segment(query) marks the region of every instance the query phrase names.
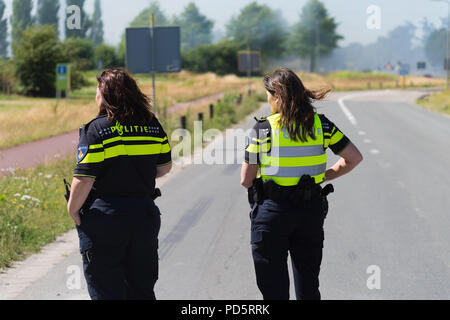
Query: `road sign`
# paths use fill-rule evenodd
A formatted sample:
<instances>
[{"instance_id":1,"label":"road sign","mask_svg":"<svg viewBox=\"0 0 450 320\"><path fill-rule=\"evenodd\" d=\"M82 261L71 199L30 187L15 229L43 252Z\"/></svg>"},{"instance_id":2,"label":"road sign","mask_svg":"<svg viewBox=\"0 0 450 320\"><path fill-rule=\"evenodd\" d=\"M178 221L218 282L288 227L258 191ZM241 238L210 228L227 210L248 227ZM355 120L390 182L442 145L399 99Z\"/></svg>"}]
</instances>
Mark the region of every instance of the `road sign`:
<instances>
[{"instance_id":1,"label":"road sign","mask_svg":"<svg viewBox=\"0 0 450 320\"><path fill-rule=\"evenodd\" d=\"M449 71L450 69L450 58L445 58L444 63L444 70L445 70Z\"/></svg>"},{"instance_id":2,"label":"road sign","mask_svg":"<svg viewBox=\"0 0 450 320\"><path fill-rule=\"evenodd\" d=\"M58 64L56 70L56 90L61 91L69 91L70 89L70 64Z\"/></svg>"},{"instance_id":3,"label":"road sign","mask_svg":"<svg viewBox=\"0 0 450 320\"><path fill-rule=\"evenodd\" d=\"M180 35L180 27L153 27L153 41L151 27L141 27L139 28L126 28L126 68L133 73L149 73L153 72L160 73L173 73L181 71ZM153 62L154 67L151 66Z\"/></svg>"},{"instance_id":4,"label":"road sign","mask_svg":"<svg viewBox=\"0 0 450 320\"><path fill-rule=\"evenodd\" d=\"M238 54L238 70L243 73L246 72L257 72L261 70L261 53L258 51L239 51Z\"/></svg>"},{"instance_id":5,"label":"road sign","mask_svg":"<svg viewBox=\"0 0 450 320\"><path fill-rule=\"evenodd\" d=\"M408 64L404 64L399 62L396 67L396 71L397 70L399 75L402 76L404 76L409 75L410 71L410 65Z\"/></svg>"},{"instance_id":6,"label":"road sign","mask_svg":"<svg viewBox=\"0 0 450 320\"><path fill-rule=\"evenodd\" d=\"M426 62L418 62L417 65L417 69L426 69Z\"/></svg>"}]
</instances>

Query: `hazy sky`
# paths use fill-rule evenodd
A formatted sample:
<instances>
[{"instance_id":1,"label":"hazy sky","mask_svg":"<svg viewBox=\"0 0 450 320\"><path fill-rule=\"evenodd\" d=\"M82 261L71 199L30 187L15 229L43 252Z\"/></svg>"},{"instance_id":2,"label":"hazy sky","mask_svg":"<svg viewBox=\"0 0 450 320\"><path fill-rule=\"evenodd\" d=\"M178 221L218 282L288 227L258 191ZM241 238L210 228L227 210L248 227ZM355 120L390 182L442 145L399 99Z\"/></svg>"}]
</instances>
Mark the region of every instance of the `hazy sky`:
<instances>
[{"instance_id":1,"label":"hazy sky","mask_svg":"<svg viewBox=\"0 0 450 320\"><path fill-rule=\"evenodd\" d=\"M359 42L365 44L373 42L380 36L384 35L397 26L408 20L417 25L425 17L437 26L441 25L440 18L447 16L447 4L443 2L436 2L429 0L322 0L331 15L335 17L339 25L338 31L346 38L339 44L344 45L353 42ZM103 16L106 43L117 44L124 29L135 16L152 1L148 0L102 0ZM215 29L224 31L226 24L233 15L237 15L242 7L253 1L251 0L193 0L202 12L215 22ZM302 8L308 0L280 0L274 1L262 0L256 2L266 4L272 8L281 10L283 16L290 25L297 21ZM370 5L377 5L381 10L381 30L370 30L365 26L369 15L365 12ZM192 0L159 0L160 6L168 16L182 12L184 7ZM86 0L86 11L90 14L93 10L94 0ZM7 10L7 15L11 15L11 5L13 0L6 0ZM61 0L62 7L65 7L65 0ZM34 0L36 8L37 0Z\"/></svg>"}]
</instances>

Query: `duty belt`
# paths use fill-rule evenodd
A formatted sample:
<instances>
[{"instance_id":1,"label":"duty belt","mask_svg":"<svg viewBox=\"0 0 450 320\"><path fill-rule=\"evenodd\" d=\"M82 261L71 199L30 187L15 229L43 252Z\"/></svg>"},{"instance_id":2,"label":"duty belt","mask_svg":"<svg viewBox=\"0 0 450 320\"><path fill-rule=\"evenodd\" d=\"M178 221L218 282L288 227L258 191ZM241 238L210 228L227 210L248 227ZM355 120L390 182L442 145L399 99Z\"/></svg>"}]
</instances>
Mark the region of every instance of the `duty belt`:
<instances>
[{"instance_id":1,"label":"duty belt","mask_svg":"<svg viewBox=\"0 0 450 320\"><path fill-rule=\"evenodd\" d=\"M255 203L262 204L263 201L269 199L278 202L288 201L294 204L299 205L308 201L328 196L329 194L334 192L334 187L330 184L323 188L319 185L315 183L314 179L309 176L303 176L297 186L284 187L277 184L272 180L265 182L260 179L255 180L252 188L249 189L249 200L251 207Z\"/></svg>"}]
</instances>

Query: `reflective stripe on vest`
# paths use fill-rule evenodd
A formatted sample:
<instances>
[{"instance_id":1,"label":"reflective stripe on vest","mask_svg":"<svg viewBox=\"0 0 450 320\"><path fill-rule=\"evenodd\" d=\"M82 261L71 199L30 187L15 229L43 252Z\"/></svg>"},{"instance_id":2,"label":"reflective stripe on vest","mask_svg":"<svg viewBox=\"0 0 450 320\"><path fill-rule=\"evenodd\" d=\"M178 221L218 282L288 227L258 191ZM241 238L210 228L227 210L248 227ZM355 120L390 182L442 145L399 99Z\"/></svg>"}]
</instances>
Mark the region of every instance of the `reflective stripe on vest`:
<instances>
[{"instance_id":1,"label":"reflective stripe on vest","mask_svg":"<svg viewBox=\"0 0 450 320\"><path fill-rule=\"evenodd\" d=\"M270 124L272 133L271 145L269 153L263 153L261 159L261 176L264 181L272 180L279 185L284 186L292 186L297 185L303 175L309 175L315 179L316 183L322 183L325 177L327 162L326 152L324 146L324 136L320 118L316 113L315 118L314 128L316 135L316 141L309 136L307 142L295 141L291 140L286 129L281 129L279 124L280 118L280 114L276 114L267 118Z\"/></svg>"}]
</instances>

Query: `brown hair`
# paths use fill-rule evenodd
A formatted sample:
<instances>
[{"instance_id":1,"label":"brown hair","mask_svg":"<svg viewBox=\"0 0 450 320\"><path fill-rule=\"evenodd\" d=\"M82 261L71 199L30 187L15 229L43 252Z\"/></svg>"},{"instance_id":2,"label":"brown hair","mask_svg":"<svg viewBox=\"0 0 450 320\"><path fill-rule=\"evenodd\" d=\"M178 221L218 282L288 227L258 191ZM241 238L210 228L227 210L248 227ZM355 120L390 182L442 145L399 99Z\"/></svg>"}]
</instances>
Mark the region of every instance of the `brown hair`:
<instances>
[{"instance_id":1,"label":"brown hair","mask_svg":"<svg viewBox=\"0 0 450 320\"><path fill-rule=\"evenodd\" d=\"M101 75L97 76L98 85L102 98L99 115L107 115L110 121L118 121L121 123L128 123L149 124L155 115L151 112L152 107L150 98L142 92L136 82L128 72L122 68L106 69Z\"/></svg>"},{"instance_id":2,"label":"brown hair","mask_svg":"<svg viewBox=\"0 0 450 320\"><path fill-rule=\"evenodd\" d=\"M299 77L291 70L287 68L280 68L264 78L264 87L274 98L279 98L278 109L281 114L281 123L282 127L287 129L289 135L292 140L306 142L309 135L314 141L316 138L314 127L316 109L312 103L317 100L323 100L331 90L329 88L316 91L311 91L305 88Z\"/></svg>"}]
</instances>

